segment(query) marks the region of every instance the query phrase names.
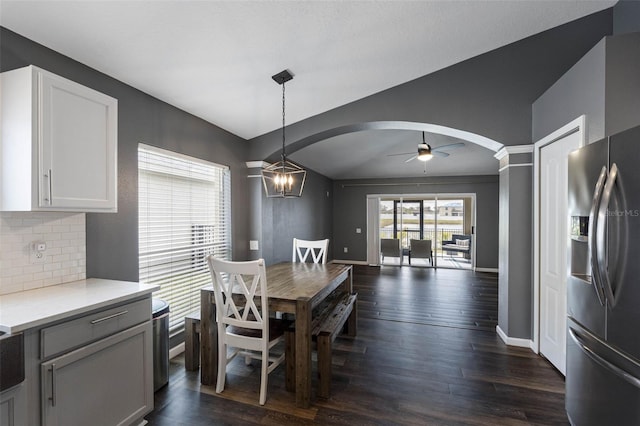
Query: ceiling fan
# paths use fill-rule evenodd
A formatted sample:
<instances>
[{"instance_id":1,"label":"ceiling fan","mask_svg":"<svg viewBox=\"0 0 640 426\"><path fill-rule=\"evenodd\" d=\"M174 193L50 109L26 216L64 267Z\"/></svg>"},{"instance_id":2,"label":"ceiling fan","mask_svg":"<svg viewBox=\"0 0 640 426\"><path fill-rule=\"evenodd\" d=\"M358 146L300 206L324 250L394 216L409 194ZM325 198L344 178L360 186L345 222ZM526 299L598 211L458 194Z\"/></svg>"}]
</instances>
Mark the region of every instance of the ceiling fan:
<instances>
[{"instance_id":1,"label":"ceiling fan","mask_svg":"<svg viewBox=\"0 0 640 426\"><path fill-rule=\"evenodd\" d=\"M432 156L445 157L450 155L446 150L459 148L464 146L465 144L461 142L445 145L439 147L433 148L425 142L425 134L423 130L422 135L422 143L418 145L417 149L417 153L413 152L400 153L394 154L389 154L386 156L414 155L406 160L407 163L415 159L426 162L434 157Z\"/></svg>"}]
</instances>

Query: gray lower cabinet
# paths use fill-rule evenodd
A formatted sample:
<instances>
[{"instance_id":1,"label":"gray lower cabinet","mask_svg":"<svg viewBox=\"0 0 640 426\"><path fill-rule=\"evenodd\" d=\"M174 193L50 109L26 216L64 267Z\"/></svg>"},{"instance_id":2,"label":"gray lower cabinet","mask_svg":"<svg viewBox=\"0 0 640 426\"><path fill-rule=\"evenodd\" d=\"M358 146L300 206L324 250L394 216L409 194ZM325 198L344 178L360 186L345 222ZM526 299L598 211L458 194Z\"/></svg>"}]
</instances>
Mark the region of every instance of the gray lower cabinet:
<instances>
[{"instance_id":1,"label":"gray lower cabinet","mask_svg":"<svg viewBox=\"0 0 640 426\"><path fill-rule=\"evenodd\" d=\"M27 424L25 417L26 409L26 398L24 388L24 384L20 384L0 393L0 425L5 426L19 426Z\"/></svg>"},{"instance_id":2,"label":"gray lower cabinet","mask_svg":"<svg viewBox=\"0 0 640 426\"><path fill-rule=\"evenodd\" d=\"M146 414L153 410L153 376L151 294L126 300L78 315L70 315L25 331L25 370L24 393L26 397L26 420L14 424L33 426L93 426L138 425L142 423ZM5 426L5 418L1 417L0 426Z\"/></svg>"},{"instance_id":3,"label":"gray lower cabinet","mask_svg":"<svg viewBox=\"0 0 640 426\"><path fill-rule=\"evenodd\" d=\"M142 416L153 408L153 399L151 354L152 346L152 323L148 321L41 363L41 386L42 424L48 426L97 425L128 425L141 420Z\"/></svg>"}]
</instances>

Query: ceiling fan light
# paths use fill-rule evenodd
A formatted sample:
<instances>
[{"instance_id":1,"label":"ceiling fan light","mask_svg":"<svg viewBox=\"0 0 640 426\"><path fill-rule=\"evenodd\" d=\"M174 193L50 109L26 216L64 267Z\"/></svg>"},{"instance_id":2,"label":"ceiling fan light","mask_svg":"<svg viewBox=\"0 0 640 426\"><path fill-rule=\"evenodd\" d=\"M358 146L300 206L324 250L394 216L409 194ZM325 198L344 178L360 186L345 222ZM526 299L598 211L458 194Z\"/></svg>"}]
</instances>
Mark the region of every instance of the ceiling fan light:
<instances>
[{"instance_id":1,"label":"ceiling fan light","mask_svg":"<svg viewBox=\"0 0 640 426\"><path fill-rule=\"evenodd\" d=\"M418 154L417 159L421 161L427 161L433 158L433 155L431 151L431 147L427 144L420 144L418 148Z\"/></svg>"}]
</instances>

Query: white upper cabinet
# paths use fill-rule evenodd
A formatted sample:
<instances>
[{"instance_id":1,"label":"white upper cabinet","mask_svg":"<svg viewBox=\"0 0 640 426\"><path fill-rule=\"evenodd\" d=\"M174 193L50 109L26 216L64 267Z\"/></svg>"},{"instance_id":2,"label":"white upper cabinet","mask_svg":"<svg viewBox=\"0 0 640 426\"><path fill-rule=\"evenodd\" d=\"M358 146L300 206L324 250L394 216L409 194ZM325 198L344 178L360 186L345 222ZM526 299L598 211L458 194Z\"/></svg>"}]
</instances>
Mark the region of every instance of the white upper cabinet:
<instances>
[{"instance_id":1,"label":"white upper cabinet","mask_svg":"<svg viewBox=\"0 0 640 426\"><path fill-rule=\"evenodd\" d=\"M29 66L1 73L0 95L1 99L0 180L0 211L54 211L117 212L117 100L111 97L36 67Z\"/></svg>"}]
</instances>

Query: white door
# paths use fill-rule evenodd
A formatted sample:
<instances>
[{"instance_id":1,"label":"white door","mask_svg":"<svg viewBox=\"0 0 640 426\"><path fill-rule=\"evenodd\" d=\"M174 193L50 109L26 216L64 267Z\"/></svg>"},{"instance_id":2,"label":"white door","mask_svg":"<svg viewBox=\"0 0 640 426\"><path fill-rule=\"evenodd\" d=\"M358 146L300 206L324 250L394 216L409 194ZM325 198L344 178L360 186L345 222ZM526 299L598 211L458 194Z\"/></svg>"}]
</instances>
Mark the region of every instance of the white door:
<instances>
[{"instance_id":1,"label":"white door","mask_svg":"<svg viewBox=\"0 0 640 426\"><path fill-rule=\"evenodd\" d=\"M582 132L573 132L541 148L539 169L540 183L540 232L539 236L540 258L540 352L561 372L565 375L566 365L566 298L568 230L567 195L568 178L567 157L570 152L580 147Z\"/></svg>"}]
</instances>

